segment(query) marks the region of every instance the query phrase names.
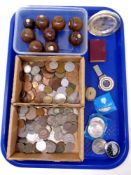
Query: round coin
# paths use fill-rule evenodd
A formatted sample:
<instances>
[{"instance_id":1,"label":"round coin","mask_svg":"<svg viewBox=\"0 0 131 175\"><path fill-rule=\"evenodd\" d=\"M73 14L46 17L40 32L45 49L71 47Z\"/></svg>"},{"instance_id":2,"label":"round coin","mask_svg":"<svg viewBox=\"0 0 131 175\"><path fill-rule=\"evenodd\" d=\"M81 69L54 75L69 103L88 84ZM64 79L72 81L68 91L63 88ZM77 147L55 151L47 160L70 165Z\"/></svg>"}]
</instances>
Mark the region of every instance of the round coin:
<instances>
[{"instance_id":1,"label":"round coin","mask_svg":"<svg viewBox=\"0 0 131 175\"><path fill-rule=\"evenodd\" d=\"M31 66L29 65L25 65L24 68L24 73L30 73L31 71Z\"/></svg>"},{"instance_id":2,"label":"round coin","mask_svg":"<svg viewBox=\"0 0 131 175\"><path fill-rule=\"evenodd\" d=\"M53 99L55 103L60 104L64 103L66 100L66 96L64 94L60 93L58 93L58 95L57 93Z\"/></svg>"},{"instance_id":3,"label":"round coin","mask_svg":"<svg viewBox=\"0 0 131 175\"><path fill-rule=\"evenodd\" d=\"M46 149L47 153L54 153L56 150L56 145L53 141L49 140L47 141L46 142Z\"/></svg>"},{"instance_id":4,"label":"round coin","mask_svg":"<svg viewBox=\"0 0 131 175\"><path fill-rule=\"evenodd\" d=\"M75 68L75 67L74 63L70 62L66 62L64 67L67 72L72 72Z\"/></svg>"},{"instance_id":5,"label":"round coin","mask_svg":"<svg viewBox=\"0 0 131 175\"><path fill-rule=\"evenodd\" d=\"M28 120L32 120L36 118L36 108L32 107L31 108L30 106L29 111L26 115L26 117Z\"/></svg>"},{"instance_id":6,"label":"round coin","mask_svg":"<svg viewBox=\"0 0 131 175\"><path fill-rule=\"evenodd\" d=\"M65 150L65 143L63 142L58 142L56 145L56 151L54 152L59 153L63 153Z\"/></svg>"},{"instance_id":7,"label":"round coin","mask_svg":"<svg viewBox=\"0 0 131 175\"><path fill-rule=\"evenodd\" d=\"M65 78L64 77L61 81L61 85L64 87L67 87L69 85L69 81Z\"/></svg>"},{"instance_id":8,"label":"round coin","mask_svg":"<svg viewBox=\"0 0 131 175\"><path fill-rule=\"evenodd\" d=\"M46 142L42 140L41 140L37 142L36 145L36 149L41 152L44 152L46 149Z\"/></svg>"},{"instance_id":9,"label":"round coin","mask_svg":"<svg viewBox=\"0 0 131 175\"><path fill-rule=\"evenodd\" d=\"M44 128L40 130L38 134L40 139L47 140L50 134L50 132L45 128Z\"/></svg>"},{"instance_id":10,"label":"round coin","mask_svg":"<svg viewBox=\"0 0 131 175\"><path fill-rule=\"evenodd\" d=\"M74 143L68 142L65 146L65 152L69 153L73 151L74 149L74 145L75 147Z\"/></svg>"},{"instance_id":11,"label":"round coin","mask_svg":"<svg viewBox=\"0 0 131 175\"><path fill-rule=\"evenodd\" d=\"M69 134L65 134L63 137L64 144L65 142L67 144L69 142L74 143L75 142L75 138L73 134L67 133Z\"/></svg>"},{"instance_id":12,"label":"round coin","mask_svg":"<svg viewBox=\"0 0 131 175\"><path fill-rule=\"evenodd\" d=\"M23 86L23 90L27 92L31 90L32 86L33 85L29 82L24 82Z\"/></svg>"},{"instance_id":13,"label":"round coin","mask_svg":"<svg viewBox=\"0 0 131 175\"><path fill-rule=\"evenodd\" d=\"M114 141L111 141L105 144L105 150L108 157L113 158L117 157L119 155L120 151L120 147L118 143Z\"/></svg>"},{"instance_id":14,"label":"round coin","mask_svg":"<svg viewBox=\"0 0 131 175\"><path fill-rule=\"evenodd\" d=\"M95 139L92 144L92 151L96 154L104 154L105 152L105 147L106 141L104 139L98 138L99 139Z\"/></svg>"},{"instance_id":15,"label":"round coin","mask_svg":"<svg viewBox=\"0 0 131 175\"><path fill-rule=\"evenodd\" d=\"M45 85L43 84L39 84L38 86L38 90L42 92L45 90Z\"/></svg>"},{"instance_id":16,"label":"round coin","mask_svg":"<svg viewBox=\"0 0 131 175\"><path fill-rule=\"evenodd\" d=\"M32 75L37 75L40 71L40 67L38 66L33 66L31 72Z\"/></svg>"},{"instance_id":17,"label":"round coin","mask_svg":"<svg viewBox=\"0 0 131 175\"><path fill-rule=\"evenodd\" d=\"M43 97L43 102L47 104L48 104L52 103L53 99L52 96L47 95Z\"/></svg>"},{"instance_id":18,"label":"round coin","mask_svg":"<svg viewBox=\"0 0 131 175\"><path fill-rule=\"evenodd\" d=\"M49 65L50 69L57 69L58 67L58 62L54 61L50 62Z\"/></svg>"},{"instance_id":19,"label":"round coin","mask_svg":"<svg viewBox=\"0 0 131 175\"><path fill-rule=\"evenodd\" d=\"M65 70L64 66L65 66L64 62L59 62L59 64L56 70L56 72L61 74L65 72Z\"/></svg>"}]
</instances>

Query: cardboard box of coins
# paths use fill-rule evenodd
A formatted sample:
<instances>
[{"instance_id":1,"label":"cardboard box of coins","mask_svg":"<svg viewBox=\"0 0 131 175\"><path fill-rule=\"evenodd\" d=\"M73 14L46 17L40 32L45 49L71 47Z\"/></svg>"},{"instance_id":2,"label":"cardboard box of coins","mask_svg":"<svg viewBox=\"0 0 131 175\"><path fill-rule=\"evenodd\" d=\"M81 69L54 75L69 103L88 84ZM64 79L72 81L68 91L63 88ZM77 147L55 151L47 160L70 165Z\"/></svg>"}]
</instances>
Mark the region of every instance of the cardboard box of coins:
<instances>
[{"instance_id":1,"label":"cardboard box of coins","mask_svg":"<svg viewBox=\"0 0 131 175\"><path fill-rule=\"evenodd\" d=\"M85 75L84 59L79 56L16 56L15 63L14 82L13 87L12 104L21 104L21 103L41 105L62 105L66 106L68 105L72 105L77 107L84 106L85 96L85 79L84 75Z\"/></svg>"},{"instance_id":2,"label":"cardboard box of coins","mask_svg":"<svg viewBox=\"0 0 131 175\"><path fill-rule=\"evenodd\" d=\"M10 121L7 152L7 158L10 160L36 160L59 161L82 161L84 157L84 118L83 120L84 114L84 108L60 107L53 107L31 106L15 106L11 105Z\"/></svg>"}]
</instances>

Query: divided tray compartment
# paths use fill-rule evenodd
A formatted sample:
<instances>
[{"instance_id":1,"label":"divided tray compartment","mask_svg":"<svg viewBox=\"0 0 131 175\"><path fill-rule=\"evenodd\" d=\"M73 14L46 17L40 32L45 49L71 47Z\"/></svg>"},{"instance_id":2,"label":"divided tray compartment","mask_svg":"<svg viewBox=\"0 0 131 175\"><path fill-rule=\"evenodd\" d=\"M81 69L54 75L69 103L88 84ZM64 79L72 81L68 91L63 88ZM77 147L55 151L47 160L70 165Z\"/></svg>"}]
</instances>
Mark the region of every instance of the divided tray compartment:
<instances>
[{"instance_id":1,"label":"divided tray compartment","mask_svg":"<svg viewBox=\"0 0 131 175\"><path fill-rule=\"evenodd\" d=\"M72 168L85 169L109 169L114 168L121 164L125 160L128 153L129 146L128 135L128 124L127 101L126 81L125 60L125 56L124 33L124 28L122 18L121 21L121 25L118 31L110 36L104 37L99 37L106 40L107 52L107 61L104 63L100 63L99 65L103 73L107 74L113 78L115 82L115 88L111 91L111 95L117 107L117 111L105 116L109 119L109 124L104 138L108 141L113 140L117 141L120 145L121 150L119 156L113 159L108 158L105 154L103 155L97 155L92 152L91 147L91 140L85 138L84 143L84 162L63 162L41 161L24 161L6 160L10 163L14 165L19 167L54 168L69 168L74 169ZM14 69L15 56L16 54L13 49L13 40L14 32L15 14L12 18L10 26L10 32L8 54L6 80L4 100L3 118L2 125L2 131L1 144L2 152L5 158L6 158L7 147L7 143L9 124L10 109L12 92ZM88 53L84 54L85 60L85 69L86 67L85 76L85 81L86 85L95 87L97 91L97 96L104 94L101 90L98 89L98 78L92 68L94 64L89 63L88 57ZM86 126L88 120L88 116L95 111L94 107L92 103L86 101L85 108L84 122ZM109 8L101 7L84 7L88 12L89 17L95 13L101 10L108 10L115 11ZM88 34L89 40L99 38Z\"/></svg>"}]
</instances>

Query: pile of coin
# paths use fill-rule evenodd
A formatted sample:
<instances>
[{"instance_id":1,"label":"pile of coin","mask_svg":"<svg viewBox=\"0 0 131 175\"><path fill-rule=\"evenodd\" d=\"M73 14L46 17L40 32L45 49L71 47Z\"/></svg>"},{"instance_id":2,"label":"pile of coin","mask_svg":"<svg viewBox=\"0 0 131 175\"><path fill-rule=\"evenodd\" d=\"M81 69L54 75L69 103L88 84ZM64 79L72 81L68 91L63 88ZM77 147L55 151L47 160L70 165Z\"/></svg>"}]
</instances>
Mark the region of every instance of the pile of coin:
<instances>
[{"instance_id":1,"label":"pile of coin","mask_svg":"<svg viewBox=\"0 0 131 175\"><path fill-rule=\"evenodd\" d=\"M41 61L37 62L24 62L23 65L23 70L21 74L20 72L20 80L22 81L23 87L22 85L22 90L20 94L20 101L25 103L30 102L49 104L55 103L56 104L69 103L74 104L79 103L79 63L72 62L68 61L69 62L62 62L52 61L48 62Z\"/></svg>"},{"instance_id":2,"label":"pile of coin","mask_svg":"<svg viewBox=\"0 0 131 175\"><path fill-rule=\"evenodd\" d=\"M78 120L79 112L77 108L60 108L54 107L56 108L44 107L22 106L18 108L18 138L16 146L16 151L18 152L29 153L42 152L51 153L55 153L72 152L74 149L76 138L75 133L77 132L78 128Z\"/></svg>"}]
</instances>

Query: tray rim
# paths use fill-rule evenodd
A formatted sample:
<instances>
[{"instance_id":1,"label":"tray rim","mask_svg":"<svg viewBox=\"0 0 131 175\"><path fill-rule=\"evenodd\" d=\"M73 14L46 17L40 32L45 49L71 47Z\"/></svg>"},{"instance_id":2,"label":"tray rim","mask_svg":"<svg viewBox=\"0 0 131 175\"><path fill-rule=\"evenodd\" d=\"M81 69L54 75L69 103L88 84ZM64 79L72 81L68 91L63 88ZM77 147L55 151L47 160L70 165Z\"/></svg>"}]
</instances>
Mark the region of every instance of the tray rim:
<instances>
[{"instance_id":1,"label":"tray rim","mask_svg":"<svg viewBox=\"0 0 131 175\"><path fill-rule=\"evenodd\" d=\"M4 140L4 127L3 122L4 124L6 123L6 119L4 117L4 113L6 113L7 105L7 98L8 96L6 92L6 87L8 83L9 75L9 65L8 61L9 61L12 54L11 52L13 36L14 31L13 24L15 20L15 12L12 16L11 21L10 19L10 24L8 48L7 60L6 73L5 87L3 109L2 123L1 138L1 150L4 157L9 163L15 166L20 167L39 168L47 168L74 169L100 169L102 170L107 169L111 169L115 168L120 165L124 162L128 154L129 148L129 143L128 124L128 114L127 93L126 72L125 61L126 63L125 56L125 50L124 31L124 24L121 15L113 9L108 7L100 6L81 6L79 7L86 9L84 10L95 8L93 9L104 10L110 10L117 13L120 16L122 24L122 34L123 46L121 50L122 57L123 57L122 61L123 67L122 65L123 72L122 76L123 84L124 84L126 88L123 88L123 92L125 99L123 103L124 105L123 110L124 108L124 116L126 116L125 125L125 148L123 153L121 157L114 163L107 165L102 165L102 169L100 165L86 165L82 163L84 162L78 163L74 163L70 162L70 164L64 164L64 162L63 161L60 165L56 162L50 163L50 162L43 165L44 164L37 164L37 166L33 164L32 165L33 167L29 166L31 165L27 163L26 164L22 164L22 161L17 162L19 161L11 160L11 161L6 159L6 149L2 143L2 140ZM70 6L58 6L59 8L62 7L72 7ZM44 6L47 7L53 7L51 6ZM76 6L74 7L78 7L80 6Z\"/></svg>"}]
</instances>

